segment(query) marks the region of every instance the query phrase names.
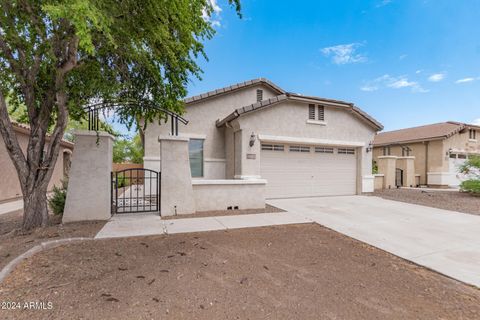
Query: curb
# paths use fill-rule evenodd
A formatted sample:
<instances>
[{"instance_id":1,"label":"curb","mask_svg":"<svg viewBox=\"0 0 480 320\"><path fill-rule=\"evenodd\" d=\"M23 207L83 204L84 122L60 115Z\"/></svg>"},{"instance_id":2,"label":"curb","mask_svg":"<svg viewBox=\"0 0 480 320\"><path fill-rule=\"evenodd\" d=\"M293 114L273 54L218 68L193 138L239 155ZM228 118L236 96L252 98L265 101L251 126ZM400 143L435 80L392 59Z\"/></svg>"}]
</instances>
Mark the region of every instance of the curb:
<instances>
[{"instance_id":1,"label":"curb","mask_svg":"<svg viewBox=\"0 0 480 320\"><path fill-rule=\"evenodd\" d=\"M36 254L45 250L54 248L62 245L68 243L84 241L95 240L92 238L88 238L79 237L75 238L71 238L61 239L43 242L33 247L24 253L14 259L7 264L0 272L0 285L4 281L7 276L12 272L14 268L24 260Z\"/></svg>"}]
</instances>

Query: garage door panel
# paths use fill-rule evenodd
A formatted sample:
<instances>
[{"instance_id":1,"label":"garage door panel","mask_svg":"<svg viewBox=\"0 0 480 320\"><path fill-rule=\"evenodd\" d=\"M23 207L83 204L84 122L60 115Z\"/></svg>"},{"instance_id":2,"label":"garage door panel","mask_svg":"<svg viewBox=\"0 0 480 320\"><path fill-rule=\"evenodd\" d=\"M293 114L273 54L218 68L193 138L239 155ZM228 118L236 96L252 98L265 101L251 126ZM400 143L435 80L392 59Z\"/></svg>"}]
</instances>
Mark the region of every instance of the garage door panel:
<instances>
[{"instance_id":1,"label":"garage door panel","mask_svg":"<svg viewBox=\"0 0 480 320\"><path fill-rule=\"evenodd\" d=\"M285 148L285 151L272 151L262 150L261 155L261 174L263 178L267 179L267 198L303 197L341 195L352 195L356 193L356 155L331 154L317 153L313 152L313 146L310 153L302 152L292 152Z\"/></svg>"}]
</instances>

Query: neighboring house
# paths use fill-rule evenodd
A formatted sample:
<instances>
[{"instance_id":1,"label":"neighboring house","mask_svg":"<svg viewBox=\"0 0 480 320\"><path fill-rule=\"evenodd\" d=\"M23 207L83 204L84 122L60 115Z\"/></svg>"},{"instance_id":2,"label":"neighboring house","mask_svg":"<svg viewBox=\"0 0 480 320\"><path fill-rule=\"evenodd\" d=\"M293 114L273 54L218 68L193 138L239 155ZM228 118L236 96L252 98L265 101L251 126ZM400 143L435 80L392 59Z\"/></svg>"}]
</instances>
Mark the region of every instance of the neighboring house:
<instances>
[{"instance_id":1,"label":"neighboring house","mask_svg":"<svg viewBox=\"0 0 480 320\"><path fill-rule=\"evenodd\" d=\"M480 155L480 126L450 121L446 122L399 130L381 133L377 135L374 141L374 160L378 160L379 157L392 156L401 157L414 157L415 172L419 180L419 185L427 185L437 187L459 186L460 180L458 176L459 170L459 166L464 163L469 156L474 155Z\"/></svg>"},{"instance_id":2,"label":"neighboring house","mask_svg":"<svg viewBox=\"0 0 480 320\"><path fill-rule=\"evenodd\" d=\"M213 180L236 179L266 179L266 198L326 196L331 195L351 195L373 191L372 160L371 144L377 132L383 129L381 124L351 103L328 99L301 95L287 92L270 81L262 78L248 81L185 99L186 107L185 118L189 120L188 126L180 126L180 136L189 138L191 176L195 179ZM144 168L160 171L160 152L159 137L168 135L170 131L170 122L160 124L156 123L149 124L145 132L145 147Z\"/></svg>"},{"instance_id":3,"label":"neighboring house","mask_svg":"<svg viewBox=\"0 0 480 320\"><path fill-rule=\"evenodd\" d=\"M0 184L0 202L18 199L22 196L21 188L18 178L17 172L7 152L3 139L0 138L0 176L2 181ZM63 178L68 175L73 147L72 143L66 141L62 141L58 159L49 185L49 191L55 185L59 186ZM27 148L30 131L29 127L26 125L20 124L13 122L13 127L20 145L25 155L25 153ZM49 140L47 136L47 144Z\"/></svg>"}]
</instances>

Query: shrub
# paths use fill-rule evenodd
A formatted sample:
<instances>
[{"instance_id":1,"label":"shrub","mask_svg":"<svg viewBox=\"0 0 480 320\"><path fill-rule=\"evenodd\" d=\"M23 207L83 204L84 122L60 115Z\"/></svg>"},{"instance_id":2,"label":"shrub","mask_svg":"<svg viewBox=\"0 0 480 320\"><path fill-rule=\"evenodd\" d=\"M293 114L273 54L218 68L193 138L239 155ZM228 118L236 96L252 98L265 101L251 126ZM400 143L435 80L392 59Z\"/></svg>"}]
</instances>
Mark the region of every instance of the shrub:
<instances>
[{"instance_id":1,"label":"shrub","mask_svg":"<svg viewBox=\"0 0 480 320\"><path fill-rule=\"evenodd\" d=\"M462 191L472 193L478 195L480 195L480 180L477 180L471 179L469 180L463 181L460 186Z\"/></svg>"},{"instance_id":2,"label":"shrub","mask_svg":"<svg viewBox=\"0 0 480 320\"><path fill-rule=\"evenodd\" d=\"M462 191L471 193L476 195L480 195L480 156L471 156L459 170L469 179L461 183L460 187Z\"/></svg>"},{"instance_id":3,"label":"shrub","mask_svg":"<svg viewBox=\"0 0 480 320\"><path fill-rule=\"evenodd\" d=\"M62 183L61 187L54 186L52 193L52 195L48 201L50 207L55 215L63 215L65 204L68 184L66 180L65 179Z\"/></svg>"},{"instance_id":4,"label":"shrub","mask_svg":"<svg viewBox=\"0 0 480 320\"><path fill-rule=\"evenodd\" d=\"M378 165L376 161L372 161L372 174L376 174L380 173L378 171Z\"/></svg>"}]
</instances>

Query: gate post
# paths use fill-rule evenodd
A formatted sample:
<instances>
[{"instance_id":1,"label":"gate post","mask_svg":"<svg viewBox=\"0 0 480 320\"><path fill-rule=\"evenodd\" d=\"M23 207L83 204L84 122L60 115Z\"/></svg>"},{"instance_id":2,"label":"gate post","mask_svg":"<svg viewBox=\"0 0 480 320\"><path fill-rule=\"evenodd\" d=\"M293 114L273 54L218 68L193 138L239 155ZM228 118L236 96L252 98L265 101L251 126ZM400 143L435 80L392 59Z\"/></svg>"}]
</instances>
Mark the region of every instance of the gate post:
<instances>
[{"instance_id":1,"label":"gate post","mask_svg":"<svg viewBox=\"0 0 480 320\"><path fill-rule=\"evenodd\" d=\"M377 158L378 170L379 173L384 175L383 188L386 189L391 189L396 187L396 165L397 157L395 156L381 156Z\"/></svg>"},{"instance_id":2,"label":"gate post","mask_svg":"<svg viewBox=\"0 0 480 320\"><path fill-rule=\"evenodd\" d=\"M160 201L161 216L168 216L180 214L190 214L195 212L195 208L189 158L189 150L188 148L189 138L174 136L159 136L160 148L160 155L161 179L160 190L161 194Z\"/></svg>"},{"instance_id":3,"label":"gate post","mask_svg":"<svg viewBox=\"0 0 480 320\"><path fill-rule=\"evenodd\" d=\"M67 222L91 220L108 220L111 216L111 196L112 188L111 176L113 156L113 136L105 132L101 132L89 131L75 131L75 144L72 159L72 164L69 176L67 195L63 217L63 222Z\"/></svg>"}]
</instances>

